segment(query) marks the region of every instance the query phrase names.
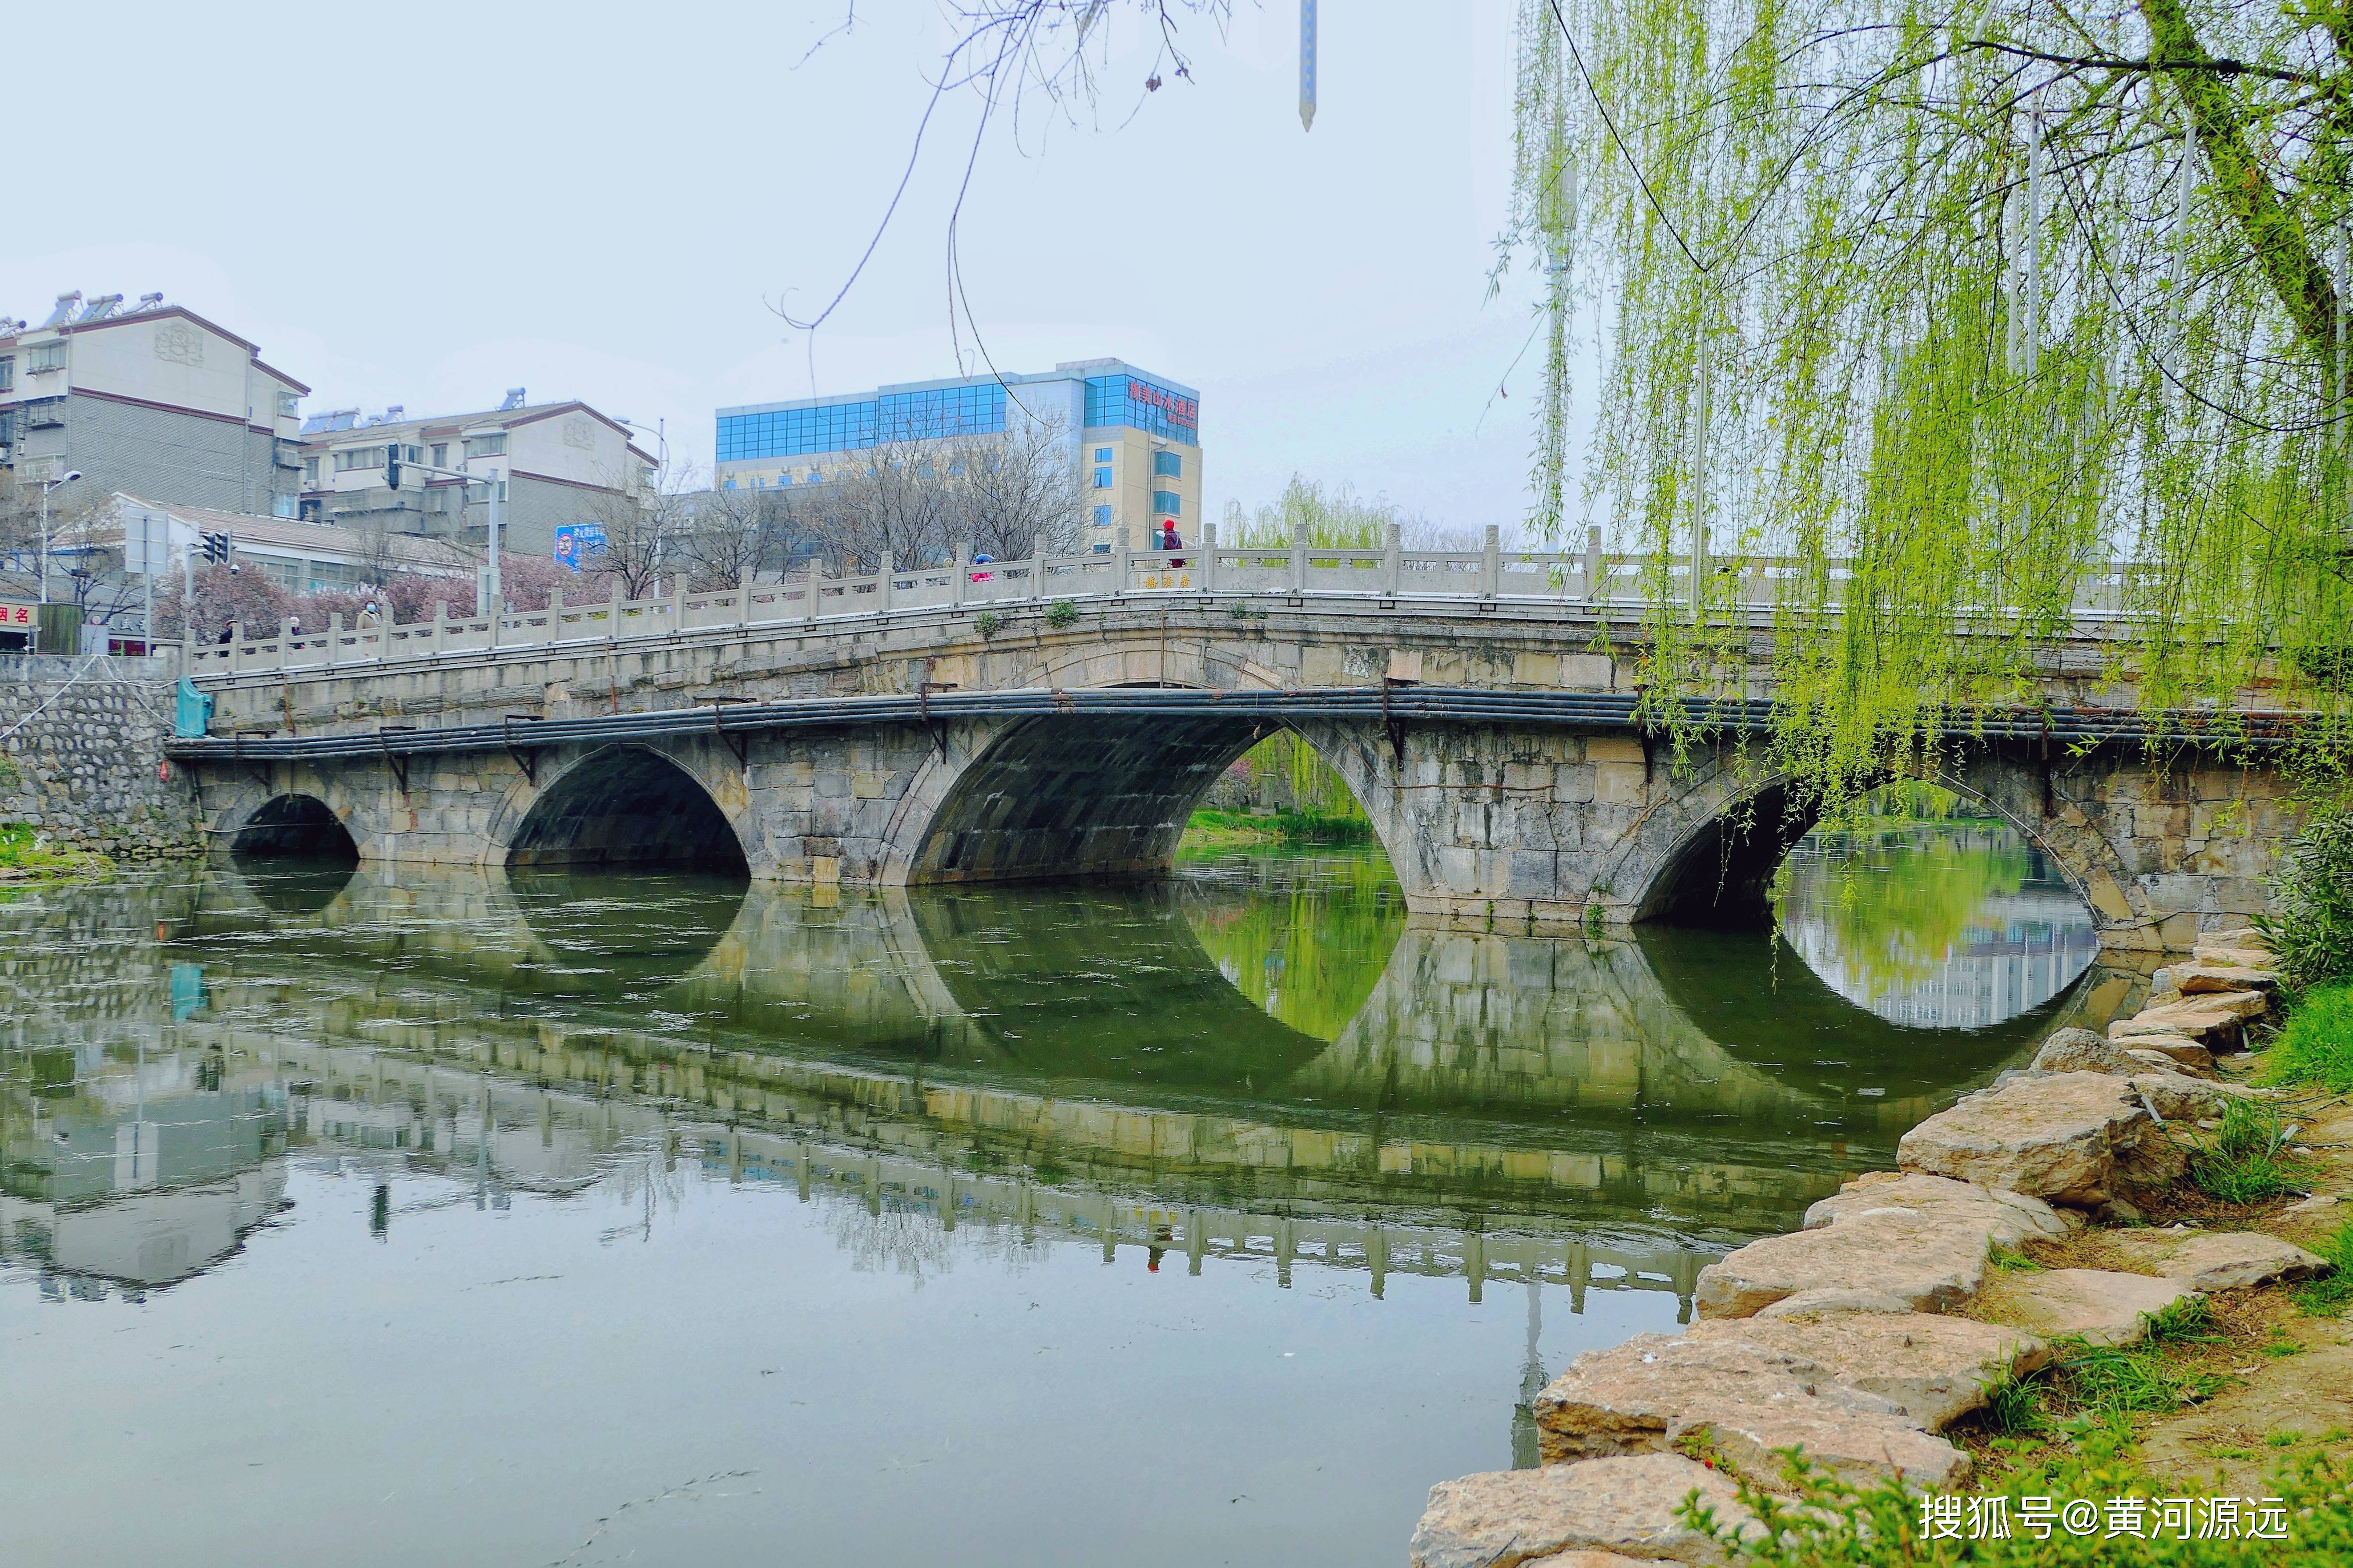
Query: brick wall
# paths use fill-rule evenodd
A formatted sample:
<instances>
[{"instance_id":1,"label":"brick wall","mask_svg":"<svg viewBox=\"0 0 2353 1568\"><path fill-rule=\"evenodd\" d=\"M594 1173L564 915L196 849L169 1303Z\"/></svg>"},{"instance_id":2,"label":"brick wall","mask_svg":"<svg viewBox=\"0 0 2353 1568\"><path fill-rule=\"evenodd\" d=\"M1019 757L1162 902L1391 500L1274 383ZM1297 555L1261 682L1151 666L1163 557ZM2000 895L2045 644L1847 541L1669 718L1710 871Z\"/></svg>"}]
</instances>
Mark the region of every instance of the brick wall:
<instances>
[{"instance_id":1,"label":"brick wall","mask_svg":"<svg viewBox=\"0 0 2353 1568\"><path fill-rule=\"evenodd\" d=\"M77 503L97 502L117 489L159 504L200 506L268 515L271 510L274 475L272 437L230 421L76 395L69 397L65 427L25 431L24 458L57 456L85 477L70 489ZM296 489L296 473L287 470L282 484L289 492ZM61 492L52 505L65 507L69 498Z\"/></svg>"},{"instance_id":2,"label":"brick wall","mask_svg":"<svg viewBox=\"0 0 2353 1568\"><path fill-rule=\"evenodd\" d=\"M164 742L170 731L174 688L166 679L126 678L105 668L109 661L43 658L0 659L0 823L29 823L56 841L132 862L200 852L205 839L193 783L175 767L168 779L161 776Z\"/></svg>"}]
</instances>

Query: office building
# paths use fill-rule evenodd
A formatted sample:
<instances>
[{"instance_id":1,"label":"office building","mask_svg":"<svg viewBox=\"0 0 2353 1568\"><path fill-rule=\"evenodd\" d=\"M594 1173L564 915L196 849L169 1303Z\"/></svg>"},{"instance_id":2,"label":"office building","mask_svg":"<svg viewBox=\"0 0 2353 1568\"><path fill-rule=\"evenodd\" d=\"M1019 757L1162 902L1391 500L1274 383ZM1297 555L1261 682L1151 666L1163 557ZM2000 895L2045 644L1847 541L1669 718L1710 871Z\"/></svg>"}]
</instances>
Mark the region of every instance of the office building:
<instances>
[{"instance_id":1,"label":"office building","mask_svg":"<svg viewBox=\"0 0 2353 1568\"><path fill-rule=\"evenodd\" d=\"M305 384L262 362L256 344L153 293L127 310L119 293L85 300L79 291L62 296L38 327L16 320L0 322L0 456L24 484L80 472L74 494L102 497L119 489L174 504L292 516L299 468L294 442Z\"/></svg>"},{"instance_id":2,"label":"office building","mask_svg":"<svg viewBox=\"0 0 2353 1568\"><path fill-rule=\"evenodd\" d=\"M1106 359L1060 363L1050 372L884 385L872 392L718 409L714 483L721 489L791 489L839 481L847 470L893 445L958 437L1014 435L1034 425L1050 432L1079 477L1085 496L1084 537L1098 550L1124 541L1135 549L1172 520L1188 539L1200 524L1200 463L1198 392L1120 361Z\"/></svg>"},{"instance_id":3,"label":"office building","mask_svg":"<svg viewBox=\"0 0 2353 1568\"><path fill-rule=\"evenodd\" d=\"M523 389L515 388L495 410L411 419L399 405L364 418L355 407L322 413L302 423L300 447L301 516L311 521L442 539L479 550L486 544L492 488L497 489L503 547L515 554L550 552L557 527L602 521L616 500L642 495L653 484L655 458L634 446L626 426L576 400L529 405ZM396 448L406 471L398 490L386 484L388 460ZM424 472L427 468L463 472L465 479Z\"/></svg>"}]
</instances>

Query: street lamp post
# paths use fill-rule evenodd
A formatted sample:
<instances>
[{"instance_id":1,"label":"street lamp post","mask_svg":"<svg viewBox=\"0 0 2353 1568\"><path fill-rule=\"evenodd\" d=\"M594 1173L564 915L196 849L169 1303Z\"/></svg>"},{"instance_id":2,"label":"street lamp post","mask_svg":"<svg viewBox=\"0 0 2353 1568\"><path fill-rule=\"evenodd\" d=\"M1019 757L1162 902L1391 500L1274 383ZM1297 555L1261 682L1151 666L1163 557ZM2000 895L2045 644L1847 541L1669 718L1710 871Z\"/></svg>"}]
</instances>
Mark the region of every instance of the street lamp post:
<instances>
[{"instance_id":1,"label":"street lamp post","mask_svg":"<svg viewBox=\"0 0 2353 1568\"><path fill-rule=\"evenodd\" d=\"M82 476L79 470L69 470L60 478L41 479L41 544L38 567L38 602L43 605L49 603L48 580L50 550L49 510L49 492L56 488L79 479Z\"/></svg>"},{"instance_id":2,"label":"street lamp post","mask_svg":"<svg viewBox=\"0 0 2353 1568\"><path fill-rule=\"evenodd\" d=\"M499 562L500 494L501 479L494 469L486 479L489 512L487 541L489 556L488 614L494 616L501 613L502 592ZM424 474L458 479L470 485L474 477L469 469L455 469L420 463L402 463L402 469L414 469Z\"/></svg>"},{"instance_id":3,"label":"street lamp post","mask_svg":"<svg viewBox=\"0 0 2353 1568\"><path fill-rule=\"evenodd\" d=\"M650 428L657 437L656 487L669 472L669 453L666 437L666 416L659 418L655 426L649 427L628 418L616 416L616 422L627 428L642 432ZM655 544L657 569L667 541L658 521L658 531ZM625 450L624 471L628 468Z\"/></svg>"}]
</instances>

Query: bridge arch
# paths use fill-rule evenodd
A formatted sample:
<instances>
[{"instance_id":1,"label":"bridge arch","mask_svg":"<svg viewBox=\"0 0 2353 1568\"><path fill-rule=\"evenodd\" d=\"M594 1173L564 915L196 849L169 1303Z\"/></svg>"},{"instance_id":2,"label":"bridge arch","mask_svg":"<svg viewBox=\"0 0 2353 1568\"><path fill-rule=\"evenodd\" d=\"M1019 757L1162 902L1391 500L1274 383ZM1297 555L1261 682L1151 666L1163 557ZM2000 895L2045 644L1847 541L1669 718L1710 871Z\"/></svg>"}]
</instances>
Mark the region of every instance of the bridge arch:
<instances>
[{"instance_id":1,"label":"bridge arch","mask_svg":"<svg viewBox=\"0 0 2353 1568\"><path fill-rule=\"evenodd\" d=\"M233 824L234 831L228 844L233 855L257 858L285 858L356 859L358 852L354 835L332 806L316 794L288 792L262 796Z\"/></svg>"},{"instance_id":2,"label":"bridge arch","mask_svg":"<svg viewBox=\"0 0 2353 1568\"><path fill-rule=\"evenodd\" d=\"M504 844L504 864L510 868L681 867L744 873L748 863L741 835L708 784L682 760L649 747L619 744L586 751L526 795L509 800L507 812L521 814L509 831L493 830L492 844Z\"/></svg>"},{"instance_id":3,"label":"bridge arch","mask_svg":"<svg viewBox=\"0 0 2353 1568\"><path fill-rule=\"evenodd\" d=\"M1029 879L1084 876L1148 876L1167 872L1194 809L1226 769L1272 730L1264 720L1176 717L1162 721L1074 716L1019 721L980 737L969 757L939 766L907 793L891 833L901 881L922 883ZM1342 773L1366 808L1386 847L1392 842L1370 780L1312 726L1292 726Z\"/></svg>"},{"instance_id":4,"label":"bridge arch","mask_svg":"<svg viewBox=\"0 0 2353 1568\"><path fill-rule=\"evenodd\" d=\"M1605 901L1636 922L1661 919L1696 924L1750 924L1770 918L1767 901L1773 876L1789 851L1819 820L1819 810L1801 799L1793 804L1790 777L1780 773L1758 777L1740 767L1738 756L1728 754L1704 764L1685 793L1654 805L1623 841L1597 885ZM2040 807L2042 779L2034 764L1990 752L1928 775L1928 780L1992 811L2042 851L2069 887L2104 926L2127 921L2134 912L2123 891L2132 876L2113 846L2077 813L2047 815Z\"/></svg>"}]
</instances>

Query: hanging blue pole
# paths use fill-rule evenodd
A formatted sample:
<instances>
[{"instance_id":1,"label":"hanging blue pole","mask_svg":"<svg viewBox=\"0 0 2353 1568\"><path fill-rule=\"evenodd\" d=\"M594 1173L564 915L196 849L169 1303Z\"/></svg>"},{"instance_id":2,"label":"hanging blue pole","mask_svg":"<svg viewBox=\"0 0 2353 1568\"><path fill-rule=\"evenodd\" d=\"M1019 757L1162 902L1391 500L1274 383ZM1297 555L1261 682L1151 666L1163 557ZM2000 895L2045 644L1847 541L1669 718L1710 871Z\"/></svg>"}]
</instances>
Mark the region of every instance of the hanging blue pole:
<instances>
[{"instance_id":1,"label":"hanging blue pole","mask_svg":"<svg viewBox=\"0 0 2353 1568\"><path fill-rule=\"evenodd\" d=\"M1303 130L1311 130L1316 108L1316 65L1317 0L1300 0L1300 115Z\"/></svg>"}]
</instances>

